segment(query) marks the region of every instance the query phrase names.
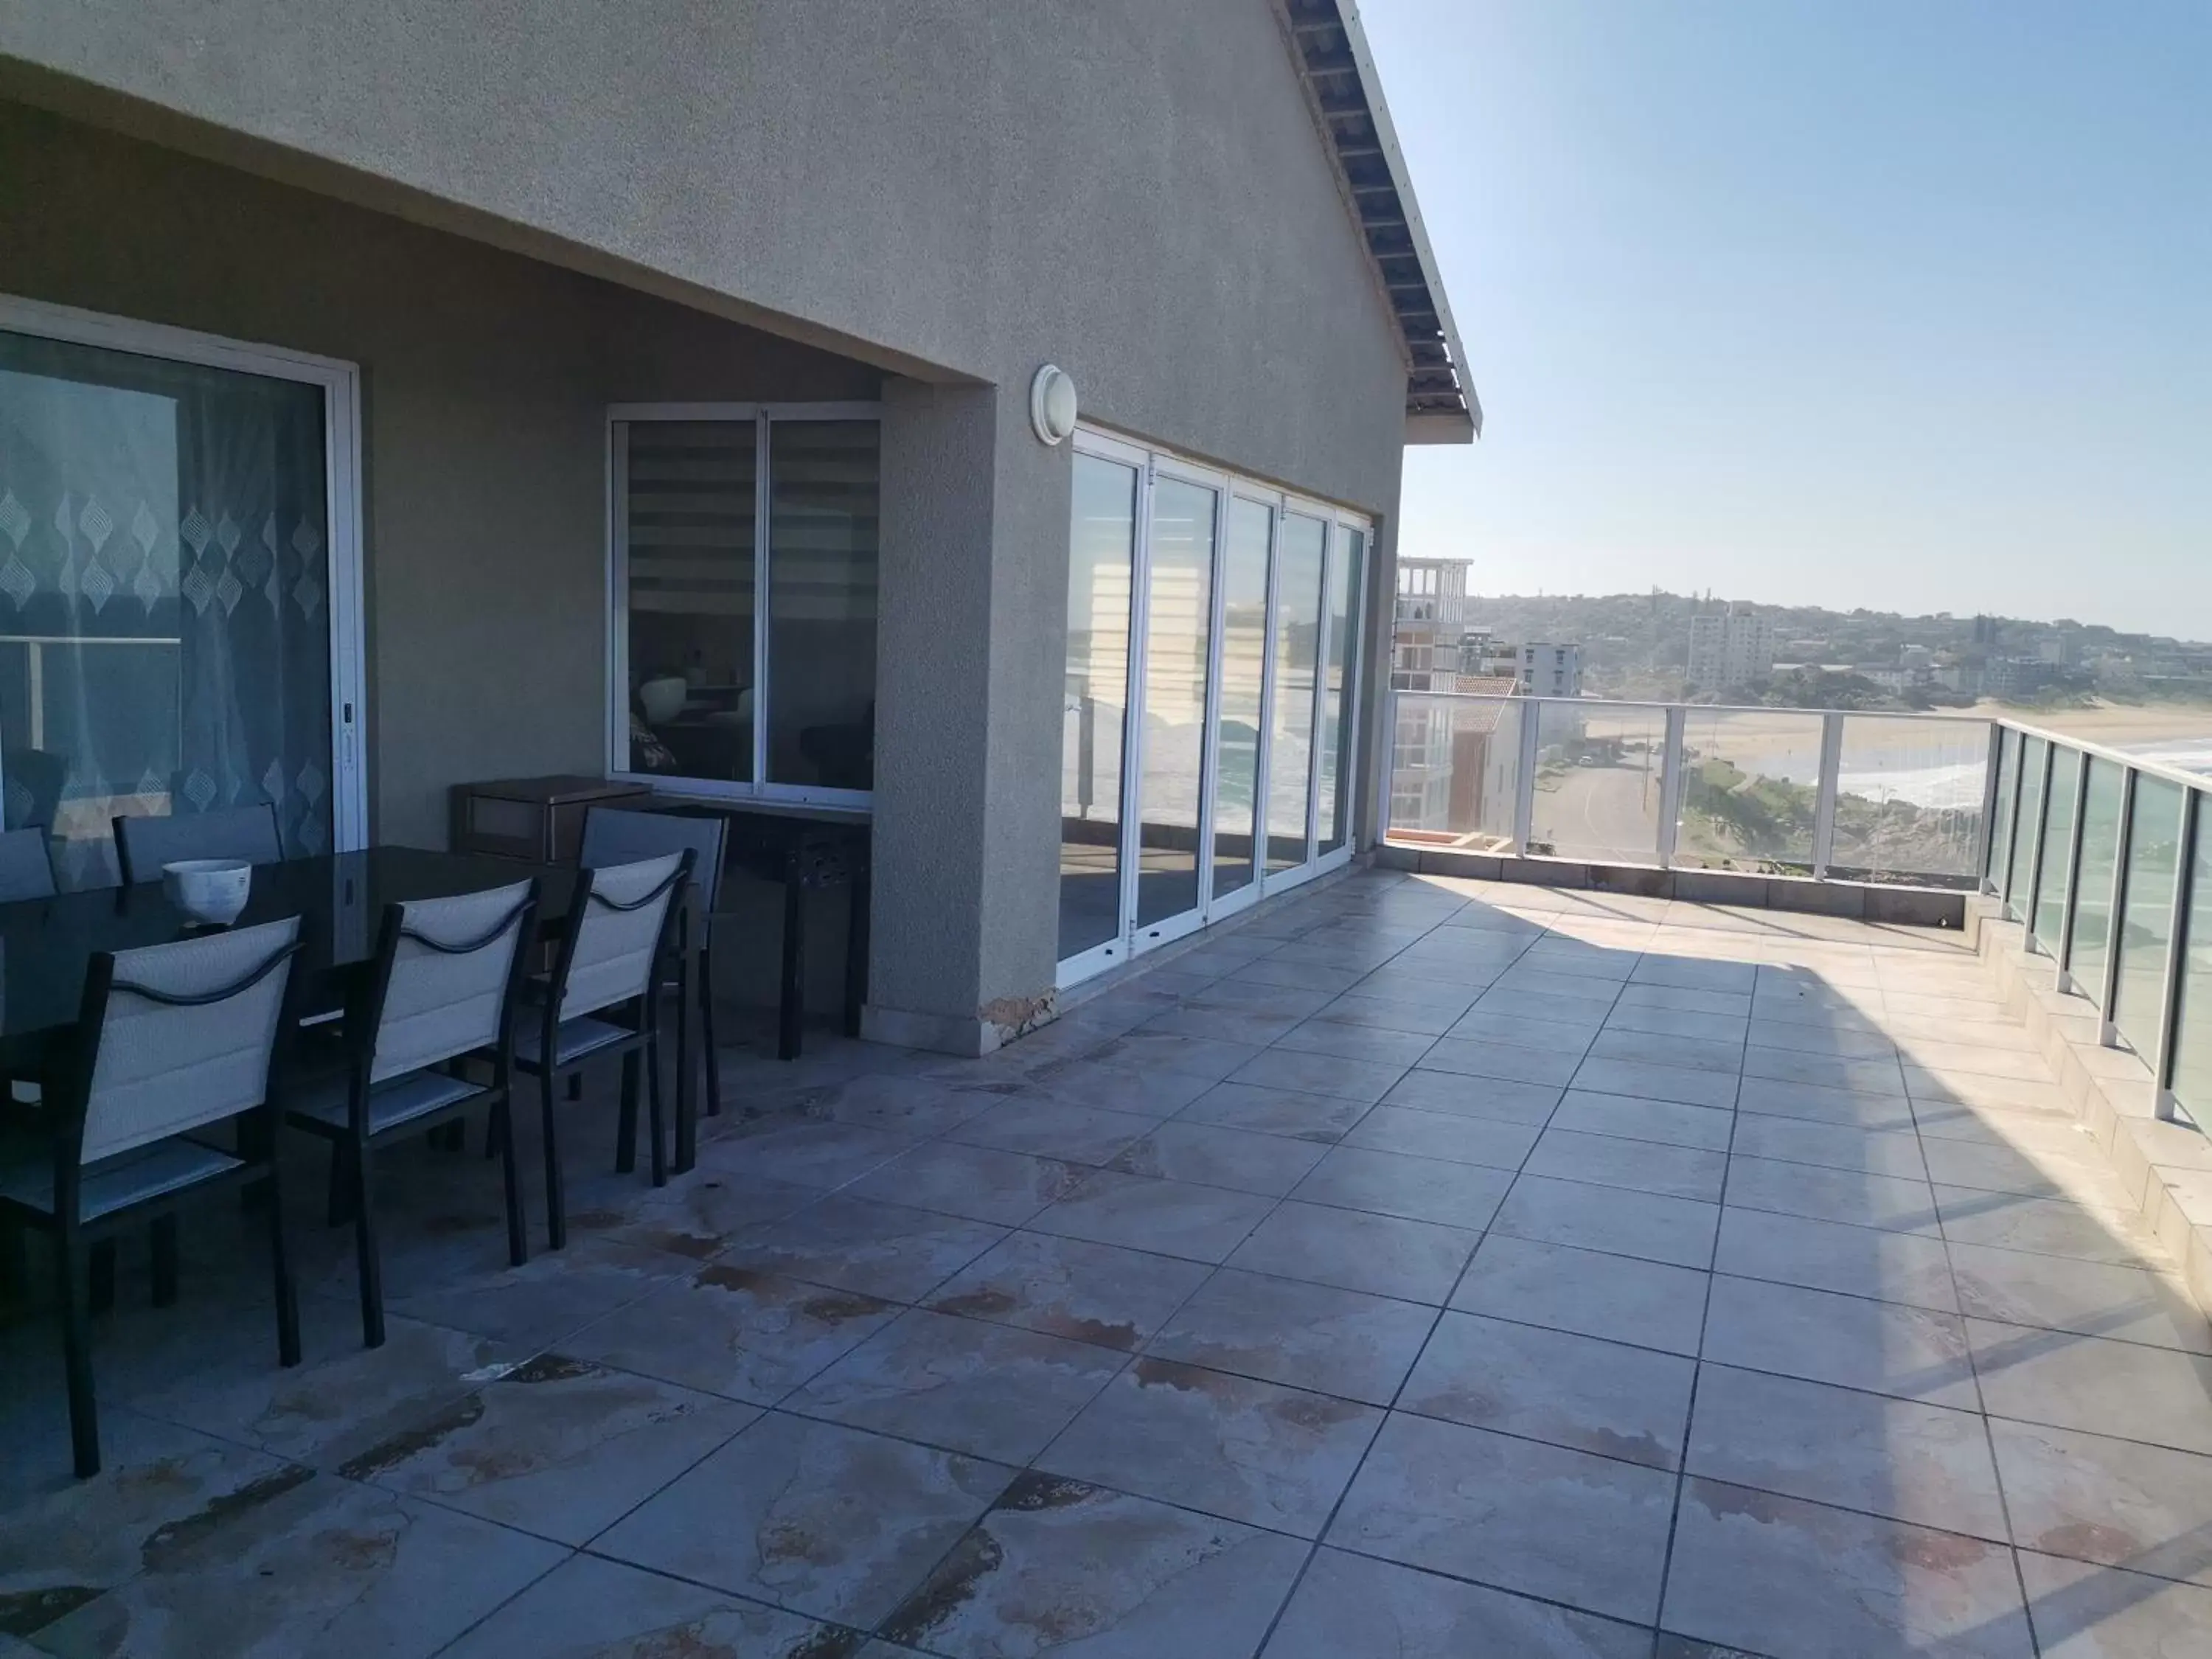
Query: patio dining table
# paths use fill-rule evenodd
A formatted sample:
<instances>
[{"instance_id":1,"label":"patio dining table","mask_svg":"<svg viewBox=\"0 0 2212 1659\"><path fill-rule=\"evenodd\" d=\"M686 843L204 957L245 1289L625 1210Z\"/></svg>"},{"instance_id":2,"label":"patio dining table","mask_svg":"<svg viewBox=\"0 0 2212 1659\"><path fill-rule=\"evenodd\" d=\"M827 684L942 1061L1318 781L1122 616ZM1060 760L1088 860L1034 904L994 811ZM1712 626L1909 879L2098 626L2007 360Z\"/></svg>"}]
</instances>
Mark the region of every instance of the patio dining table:
<instances>
[{"instance_id":1,"label":"patio dining table","mask_svg":"<svg viewBox=\"0 0 2212 1659\"><path fill-rule=\"evenodd\" d=\"M383 908L390 902L449 896L508 884L534 876L540 881L539 927L544 934L558 934L570 910L576 876L571 868L390 845L363 851L291 860L254 868L250 900L236 925L244 926L297 915L302 918L302 950L296 970L305 975L306 1006L340 1006L354 975L366 968L374 952ZM36 1077L75 1033L87 970L93 957L185 937L190 923L156 882L0 903L0 1069L19 1077Z\"/></svg>"}]
</instances>

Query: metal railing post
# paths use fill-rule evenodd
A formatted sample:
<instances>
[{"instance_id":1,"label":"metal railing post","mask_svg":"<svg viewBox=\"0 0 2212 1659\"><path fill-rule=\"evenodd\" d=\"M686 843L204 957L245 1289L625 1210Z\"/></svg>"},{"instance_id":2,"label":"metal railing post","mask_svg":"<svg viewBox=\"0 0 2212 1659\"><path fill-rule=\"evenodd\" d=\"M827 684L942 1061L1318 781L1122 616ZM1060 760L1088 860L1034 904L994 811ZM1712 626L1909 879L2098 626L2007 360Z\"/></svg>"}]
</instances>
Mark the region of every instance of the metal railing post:
<instances>
[{"instance_id":1,"label":"metal railing post","mask_svg":"<svg viewBox=\"0 0 2212 1659\"><path fill-rule=\"evenodd\" d=\"M2133 768L2124 769L2118 816L2114 869L2112 884L2106 954L2099 1003L2100 1012L2100 1042L2105 1047L2119 1047L2119 1038L2114 1018L2120 967L2120 942L2127 897L2128 853L2132 830L2138 775Z\"/></svg>"},{"instance_id":2,"label":"metal railing post","mask_svg":"<svg viewBox=\"0 0 2212 1659\"><path fill-rule=\"evenodd\" d=\"M2169 938L2154 1069L2154 1109L2159 1118L2172 1121L2179 1115L2172 1085L2179 1016L2183 1002L2182 982L2186 969L2186 928L2202 792L2192 787L2185 790L2175 869L2174 888L2169 919Z\"/></svg>"},{"instance_id":3,"label":"metal railing post","mask_svg":"<svg viewBox=\"0 0 2212 1659\"><path fill-rule=\"evenodd\" d=\"M1844 717L1840 712L1824 712L1814 829L1812 872L1814 880L1825 879L1832 854Z\"/></svg>"},{"instance_id":4,"label":"metal railing post","mask_svg":"<svg viewBox=\"0 0 2212 1659\"><path fill-rule=\"evenodd\" d=\"M1992 881L1996 808L2002 768L2003 746L2008 732L2000 722L1990 721L1990 738L1985 770L1984 802L1976 845L1976 867L1979 873L1977 890L1985 895L1992 891L1996 884Z\"/></svg>"},{"instance_id":5,"label":"metal railing post","mask_svg":"<svg viewBox=\"0 0 2212 1659\"><path fill-rule=\"evenodd\" d=\"M1387 691L1384 700L1384 716L1388 722L1389 741L1387 773L1383 780L1381 833L1374 838L1379 843L1386 842L1392 828L1393 805L1395 797L1401 754L1401 691L1393 685Z\"/></svg>"},{"instance_id":6,"label":"metal railing post","mask_svg":"<svg viewBox=\"0 0 2212 1659\"><path fill-rule=\"evenodd\" d=\"M1661 868L1671 868L1676 848L1686 729L1686 708L1676 703L1664 709L1661 793L1656 852Z\"/></svg>"},{"instance_id":7,"label":"metal railing post","mask_svg":"<svg viewBox=\"0 0 2212 1659\"><path fill-rule=\"evenodd\" d=\"M2074 793L2072 821L2061 903L2060 933L2056 956L2055 988L2062 994L2071 994L2075 989L2070 971L2073 940L2078 906L2080 871L2085 834L2084 828L2092 761L2085 753L2080 759Z\"/></svg>"},{"instance_id":8,"label":"metal railing post","mask_svg":"<svg viewBox=\"0 0 2212 1659\"><path fill-rule=\"evenodd\" d=\"M2035 936L2036 913L2043 865L2045 857L2051 792L2057 748L2055 742L2046 742L2043 757L2037 807L2039 817L2034 831L2022 917L2025 948L2029 954L2038 954Z\"/></svg>"},{"instance_id":9,"label":"metal railing post","mask_svg":"<svg viewBox=\"0 0 2212 1659\"><path fill-rule=\"evenodd\" d=\"M2027 737L2019 733L2019 758L2016 763L2014 789L2005 827L2005 872L1999 894L2002 907L2008 908L2012 901L2017 872L2018 824L2026 796L2025 769L2027 760Z\"/></svg>"},{"instance_id":10,"label":"metal railing post","mask_svg":"<svg viewBox=\"0 0 2212 1659\"><path fill-rule=\"evenodd\" d=\"M1540 708L1540 702L1534 698L1516 698L1520 711L1519 758L1514 819L1514 856L1522 858L1528 857L1533 826L1534 802Z\"/></svg>"}]
</instances>

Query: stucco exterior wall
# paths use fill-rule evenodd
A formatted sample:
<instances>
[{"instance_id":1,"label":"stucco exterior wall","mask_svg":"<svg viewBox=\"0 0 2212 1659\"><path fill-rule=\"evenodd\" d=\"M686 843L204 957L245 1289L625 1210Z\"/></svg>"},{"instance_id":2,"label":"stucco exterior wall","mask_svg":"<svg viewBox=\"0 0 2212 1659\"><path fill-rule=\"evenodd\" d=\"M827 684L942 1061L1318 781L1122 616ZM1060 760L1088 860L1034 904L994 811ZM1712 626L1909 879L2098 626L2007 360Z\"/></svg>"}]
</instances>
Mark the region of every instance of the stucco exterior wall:
<instances>
[{"instance_id":1,"label":"stucco exterior wall","mask_svg":"<svg viewBox=\"0 0 2212 1659\"><path fill-rule=\"evenodd\" d=\"M1389 316L1319 137L1271 0L776 0L633 8L578 0L477 0L462 15L421 0L18 0L0 12L0 88L554 261L750 318L981 395L904 402L905 437L887 431L878 845L892 869L975 871L975 930L943 931L954 892L878 880L876 997L885 1009L971 1026L1048 994L1052 981L1069 460L1026 432L1026 382L1045 360L1073 374L1089 419L1375 514L1387 556L1400 471L1405 374ZM483 375L448 368L467 396L418 413L422 441L394 441L372 464L435 466L463 435L501 436L496 404L529 405L532 422L585 422L575 374L481 337L502 324L465 296L432 301L426 317ZM568 606L596 577L597 552L552 531L595 522L597 473L557 479L514 534L564 573L540 590L550 615L472 621L480 660L541 626L584 642L596 624ZM892 616L922 580L967 599L927 635ZM924 499L928 456L981 467L950 501ZM958 668L902 678L894 648L960 654ZM404 526L424 538L467 484L455 479ZM891 747L929 722L969 728L938 749ZM736 364L705 395L740 398ZM504 579L487 571L470 597L489 602ZM672 365L716 380L712 355ZM930 702L900 711L893 683ZM441 539L441 557L481 556ZM933 949L927 973L899 966Z\"/></svg>"},{"instance_id":2,"label":"stucco exterior wall","mask_svg":"<svg viewBox=\"0 0 2212 1659\"><path fill-rule=\"evenodd\" d=\"M362 367L370 800L374 833L383 839L442 845L447 784L476 778L601 768L605 751L605 408L610 402L707 398L872 398L881 378L874 370L575 274L3 102L0 108L0 289L28 297L346 359Z\"/></svg>"}]
</instances>

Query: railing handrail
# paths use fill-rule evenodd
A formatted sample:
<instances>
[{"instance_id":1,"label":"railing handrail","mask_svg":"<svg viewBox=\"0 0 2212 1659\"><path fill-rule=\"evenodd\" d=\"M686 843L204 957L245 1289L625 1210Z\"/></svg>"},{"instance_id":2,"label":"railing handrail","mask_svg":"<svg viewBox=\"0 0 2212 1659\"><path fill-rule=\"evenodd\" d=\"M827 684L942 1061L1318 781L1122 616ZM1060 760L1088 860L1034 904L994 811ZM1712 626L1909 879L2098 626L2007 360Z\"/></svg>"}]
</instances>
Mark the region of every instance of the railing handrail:
<instances>
[{"instance_id":1,"label":"railing handrail","mask_svg":"<svg viewBox=\"0 0 2212 1659\"><path fill-rule=\"evenodd\" d=\"M2005 716L1987 716L1994 725L2147 775L2156 776L2195 790L2212 790L2212 775L2181 768L2107 744L2039 726ZM2207 739L2212 741L2212 732L2207 732Z\"/></svg>"},{"instance_id":2,"label":"railing handrail","mask_svg":"<svg viewBox=\"0 0 2212 1659\"><path fill-rule=\"evenodd\" d=\"M1541 702L1609 708L1675 708L1719 713L1821 715L1830 714L1887 720L1996 724L2000 717L1966 711L1930 711L1869 709L1820 709L1792 705L1738 705L1699 703L1678 700L1567 696L1540 693L1482 693L1393 688L1394 695L1401 697L1449 698L1473 702L1512 703Z\"/></svg>"}]
</instances>

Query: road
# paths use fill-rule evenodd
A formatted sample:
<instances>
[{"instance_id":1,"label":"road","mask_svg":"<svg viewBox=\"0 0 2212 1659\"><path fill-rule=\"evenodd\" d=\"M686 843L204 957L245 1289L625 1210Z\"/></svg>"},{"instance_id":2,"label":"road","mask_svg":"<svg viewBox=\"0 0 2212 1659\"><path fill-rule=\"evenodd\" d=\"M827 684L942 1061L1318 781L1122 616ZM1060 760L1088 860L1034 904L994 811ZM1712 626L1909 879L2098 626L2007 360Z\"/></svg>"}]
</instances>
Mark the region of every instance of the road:
<instances>
[{"instance_id":1,"label":"road","mask_svg":"<svg viewBox=\"0 0 2212 1659\"><path fill-rule=\"evenodd\" d=\"M1656 861L1660 782L1656 767L1648 774L1641 764L1569 768L1554 791L1538 790L1534 811L1534 839L1553 841L1554 855L1599 862L1650 863Z\"/></svg>"}]
</instances>

